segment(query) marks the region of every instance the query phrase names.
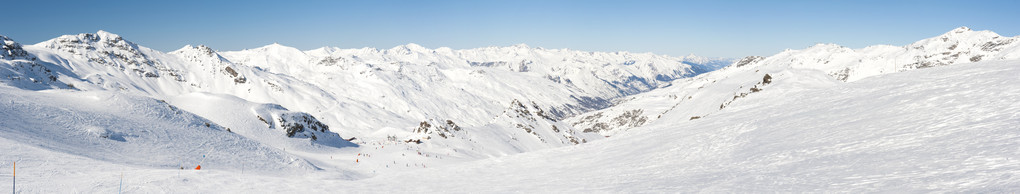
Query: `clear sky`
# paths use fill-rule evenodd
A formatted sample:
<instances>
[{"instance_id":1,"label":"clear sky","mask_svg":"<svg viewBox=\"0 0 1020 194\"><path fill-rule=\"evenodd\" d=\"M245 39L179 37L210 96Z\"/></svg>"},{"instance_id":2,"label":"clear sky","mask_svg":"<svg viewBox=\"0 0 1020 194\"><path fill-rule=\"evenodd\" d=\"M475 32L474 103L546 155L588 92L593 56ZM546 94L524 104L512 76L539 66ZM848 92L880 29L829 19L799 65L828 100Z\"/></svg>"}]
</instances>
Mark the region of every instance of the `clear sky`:
<instances>
[{"instance_id":1,"label":"clear sky","mask_svg":"<svg viewBox=\"0 0 1020 194\"><path fill-rule=\"evenodd\" d=\"M592 0L564 1L556 0L400 1L378 0L346 1L227 1L217 0L195 1L91 1L3 0L0 33L24 44L32 44L66 34L90 33L100 30L110 31L141 45L163 51L175 50L187 44L204 44L221 51L260 47L274 42L304 50L328 46L347 48L373 47L388 48L408 43L416 43L429 48L448 47L460 49L523 43L536 47L599 51L650 52L675 56L693 54L705 56L738 57L753 55L769 56L788 48L801 49L817 43L834 43L854 48L877 44L905 45L918 40L939 35L959 26L967 26L976 30L991 30L1005 36L1020 36L1020 1L963 0L959 1L925 0L862 0L774 1L766 0L744 1L677 1Z\"/></svg>"}]
</instances>

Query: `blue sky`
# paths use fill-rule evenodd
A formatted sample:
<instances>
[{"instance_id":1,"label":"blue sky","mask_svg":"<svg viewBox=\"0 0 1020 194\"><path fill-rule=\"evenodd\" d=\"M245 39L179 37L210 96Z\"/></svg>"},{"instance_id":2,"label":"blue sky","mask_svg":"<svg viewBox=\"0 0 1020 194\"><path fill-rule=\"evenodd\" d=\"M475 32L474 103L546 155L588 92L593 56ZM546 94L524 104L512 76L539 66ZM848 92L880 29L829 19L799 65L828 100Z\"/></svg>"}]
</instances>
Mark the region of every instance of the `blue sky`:
<instances>
[{"instance_id":1,"label":"blue sky","mask_svg":"<svg viewBox=\"0 0 1020 194\"><path fill-rule=\"evenodd\" d=\"M753 55L769 56L788 48L801 49L817 43L834 43L854 48L877 44L904 45L925 38L936 36L959 26L967 26L976 30L991 30L1005 36L1020 36L1020 1L845 1L606 1L598 0L576 1L540 0L486 1L243 1L64 1L33 0L3 2L4 18L0 33L25 44L32 44L66 34L88 33L105 29L141 45L163 51L175 50L187 44L204 44L218 50L236 50L259 47L276 42L304 50L327 46L346 48L376 47L387 48L408 43L416 43L429 48L448 47L459 49L524 43L533 47L558 48L592 51L627 51L674 55L696 54L705 56L738 57Z\"/></svg>"}]
</instances>

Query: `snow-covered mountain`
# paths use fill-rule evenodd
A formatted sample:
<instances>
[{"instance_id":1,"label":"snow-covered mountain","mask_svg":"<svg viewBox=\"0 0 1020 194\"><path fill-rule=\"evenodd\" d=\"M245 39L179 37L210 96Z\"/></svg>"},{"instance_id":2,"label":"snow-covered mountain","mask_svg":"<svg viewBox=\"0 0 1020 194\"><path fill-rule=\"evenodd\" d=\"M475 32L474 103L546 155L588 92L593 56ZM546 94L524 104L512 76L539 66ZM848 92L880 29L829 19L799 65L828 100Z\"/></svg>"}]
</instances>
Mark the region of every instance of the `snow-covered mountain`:
<instances>
[{"instance_id":1,"label":"snow-covered mountain","mask_svg":"<svg viewBox=\"0 0 1020 194\"><path fill-rule=\"evenodd\" d=\"M450 95L466 95L486 101L500 102L490 106L504 106L514 99L529 99L550 110L550 116L558 119L584 112L608 107L613 99L650 90L675 79L696 75L732 63L730 60L691 56L678 58L646 53L606 52L588 52L559 49L532 48L522 44L505 47L492 47L463 50L453 50L448 48L428 49L415 44L407 44L384 50L367 48L359 49L342 49L329 47L306 51L275 44L260 48L221 53L235 63L256 67L271 72L300 77L324 88L346 88L332 94L360 100L368 96L375 100L385 101L387 107L408 106L411 112L422 112L466 119L472 115L453 112L445 113L430 113L437 110L423 110L407 104L422 99L443 99ZM467 119L472 123L484 122L477 119ZM378 82L383 82L385 87L380 87Z\"/></svg>"},{"instance_id":2,"label":"snow-covered mountain","mask_svg":"<svg viewBox=\"0 0 1020 194\"><path fill-rule=\"evenodd\" d=\"M457 50L447 48L429 49L411 43L388 49L343 49L328 47L305 51L276 44L249 50L220 52L200 44L165 53L147 48L108 32L67 35L32 45L22 45L4 36L0 61L0 151L0 157L19 162L18 191L35 193L86 192L111 192L119 187L115 173L123 173L126 192L167 193L220 191L273 193L359 191L392 192L408 191L581 192L596 190L678 192L817 191L940 191L991 192L1017 190L1017 143L1017 109L1020 88L1015 80L1020 62L1020 37L1003 37L991 32L961 28L902 47L881 46L853 49L824 44L801 50L788 50L773 56L732 60L692 56L680 57L621 52L587 52L564 49L531 48L526 45ZM8 170L14 165L3 159L0 166ZM53 179L64 183L55 188Z\"/></svg>"},{"instance_id":3,"label":"snow-covered mountain","mask_svg":"<svg viewBox=\"0 0 1020 194\"><path fill-rule=\"evenodd\" d=\"M138 45L116 34L100 32L62 36L33 45L23 46L4 36L3 75L1 82L24 89L68 89L88 91L115 91L137 96L159 99L232 129L237 133L273 147L309 150L320 149L296 144L290 138L307 139L320 145L339 148L351 146L348 140L364 143L393 142L412 142L430 145L436 150L470 149L463 157L481 158L582 143L603 137L577 130L559 120L569 116L610 106L615 99L651 90L676 79L693 76L732 63L728 59L691 56L673 57L643 53L616 52L612 53L535 48L519 45L462 50L445 48L429 49L413 44L403 45L390 49L343 49L328 47L306 51L275 44L243 51L219 52L203 45L189 45L175 51L165 53Z\"/></svg>"},{"instance_id":4,"label":"snow-covered mountain","mask_svg":"<svg viewBox=\"0 0 1020 194\"><path fill-rule=\"evenodd\" d=\"M959 27L939 36L921 40L906 46L877 45L859 49L853 49L831 44L819 44L803 50L788 50L769 57L752 56L739 60L732 65L722 69L695 77L672 81L670 85L647 93L627 97L617 105L609 108L580 115L566 120L580 130L608 135L612 135L631 128L638 127L671 114L680 114L672 119L693 120L710 116L736 102L779 83L809 79L817 80L815 84L830 85L834 82L852 82L873 76L916 69L984 61L996 61L1020 59L1020 37L1003 37L991 31L974 31L966 27ZM810 71L820 71L829 77L818 78Z\"/></svg>"},{"instance_id":5,"label":"snow-covered mountain","mask_svg":"<svg viewBox=\"0 0 1020 194\"><path fill-rule=\"evenodd\" d=\"M1020 159L1020 84L1016 83L1020 70L1020 60L985 61L874 76L852 82L839 82L820 70L784 72L792 79L775 78L764 90L742 98L710 116L688 122L687 114L667 114L645 125L600 141L565 148L545 150L414 172L388 174L351 183L355 188L368 190L383 188L389 192L417 191L498 193L502 192L551 193L623 192L688 193L850 192L855 193L887 192L908 193L933 192L993 193L1008 192L1020 189ZM419 179L413 174L426 174L437 178ZM416 184L389 184L393 182Z\"/></svg>"},{"instance_id":6,"label":"snow-covered mountain","mask_svg":"<svg viewBox=\"0 0 1020 194\"><path fill-rule=\"evenodd\" d=\"M935 192L1000 193L1020 189L1020 161L1016 158L1020 153L1020 85L1015 81L1020 72L1020 60L984 61L874 76L851 82L840 82L823 71L788 68L757 92L738 99L714 114L687 123L685 114L667 114L638 128L605 139L584 144L484 159L461 158L457 156L474 148L426 151L429 144L404 143L362 144L358 147L313 149L272 145L249 140L248 135L228 132L221 127L205 126L205 122L250 123L219 118L202 119L185 112L216 111L215 104L234 104L224 112L262 106L257 103L229 103L241 99L220 94L195 93L171 101L202 102L176 111L169 105L150 98L109 91L50 90L38 92L0 85L0 148L1 175L8 175L15 159L18 167L16 192L29 193L95 192L158 193L242 192L276 193L397 192L537 192L573 193L614 191L625 192L856 192ZM528 112L542 120L527 101L519 101L505 110L521 124L533 120L517 112ZM179 170L177 165L199 162L205 153L212 153L201 170ZM431 129L457 131L457 124L440 123ZM64 130L63 126L89 126L111 126L107 127ZM305 170L306 161L323 170ZM125 154L103 154L109 148ZM748 73L767 69L747 68Z\"/></svg>"}]
</instances>

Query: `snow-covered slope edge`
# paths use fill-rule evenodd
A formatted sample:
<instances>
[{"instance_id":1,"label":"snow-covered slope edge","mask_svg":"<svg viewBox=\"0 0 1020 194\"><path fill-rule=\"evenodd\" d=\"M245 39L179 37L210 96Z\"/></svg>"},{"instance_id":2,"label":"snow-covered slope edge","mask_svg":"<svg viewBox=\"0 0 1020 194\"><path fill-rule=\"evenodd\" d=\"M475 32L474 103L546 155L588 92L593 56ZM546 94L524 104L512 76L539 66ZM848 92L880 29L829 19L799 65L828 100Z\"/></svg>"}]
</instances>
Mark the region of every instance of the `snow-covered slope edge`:
<instances>
[{"instance_id":1,"label":"snow-covered slope edge","mask_svg":"<svg viewBox=\"0 0 1020 194\"><path fill-rule=\"evenodd\" d=\"M670 86L627 98L617 105L613 107L580 115L566 120L580 130L608 135L613 135L621 131L640 126L671 113L683 113L685 120L693 120L705 117L726 108L729 104L768 88L775 82L784 82L788 79L803 79L787 72L794 71L820 71L830 76L830 80L819 80L817 84L837 85L834 81L846 82L860 80L871 76L906 71L914 69L984 61L995 61L1020 59L1020 37L1003 37L989 31L973 31L965 27L961 27L936 37L922 40L906 46L899 47L883 45L873 46L856 50L830 44L821 44L802 50L788 50L770 57L747 57L728 67L696 77L673 81Z\"/></svg>"}]
</instances>

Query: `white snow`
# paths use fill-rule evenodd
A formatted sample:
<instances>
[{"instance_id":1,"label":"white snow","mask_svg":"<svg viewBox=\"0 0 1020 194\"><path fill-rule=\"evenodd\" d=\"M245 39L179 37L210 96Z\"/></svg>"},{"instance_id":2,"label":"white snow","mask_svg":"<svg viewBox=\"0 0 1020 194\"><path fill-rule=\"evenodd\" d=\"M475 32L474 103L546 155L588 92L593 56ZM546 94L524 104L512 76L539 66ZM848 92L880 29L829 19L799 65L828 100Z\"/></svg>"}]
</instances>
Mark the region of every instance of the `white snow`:
<instances>
[{"instance_id":1,"label":"white snow","mask_svg":"<svg viewBox=\"0 0 1020 194\"><path fill-rule=\"evenodd\" d=\"M420 185L437 185L426 189L513 192L584 192L593 191L626 192L787 192L918 192L951 191L968 193L1013 191L1020 188L1020 133L1020 87L1015 81L1020 72L1020 60L934 68L888 75L830 87L821 87L809 82L789 83L747 98L712 116L690 122L674 122L687 119L667 117L608 139L574 147L533 152L418 173L442 178L415 180ZM395 175L370 179L381 182L385 180L413 181Z\"/></svg>"},{"instance_id":2,"label":"white snow","mask_svg":"<svg viewBox=\"0 0 1020 194\"><path fill-rule=\"evenodd\" d=\"M1020 104L1020 56L1015 37L1001 37L991 32L958 28L944 35L902 47L876 46L855 50L827 44L767 57L750 58L735 65L694 77L684 77L711 70L726 60L690 56L678 58L648 54L586 52L519 45L462 50L428 49L412 43L385 50L324 48L304 51L276 44L244 51L219 52L201 45L164 53L137 45L109 32L65 36L27 47L4 37L4 55L0 63L0 151L0 183L9 181L14 160L18 163L17 193L118 193L188 193L487 192L571 193L592 192L706 192L710 193L813 192L1006 192L1020 190ZM615 105L596 112L593 108Z\"/></svg>"},{"instance_id":3,"label":"white snow","mask_svg":"<svg viewBox=\"0 0 1020 194\"><path fill-rule=\"evenodd\" d=\"M856 50L832 44L821 44L802 50L790 50L768 57L747 57L731 66L696 77L673 81L670 85L648 92L623 98L620 103L606 109L590 112L564 120L580 130L593 131L605 135L612 135L644 124L669 114L680 114L687 115L674 117L686 120L708 117L725 108L731 103L742 100L748 96L759 95L755 91L767 91L773 85L795 80L786 79L814 79L813 84L830 85L840 82L852 82L873 76L917 69L983 61L1020 60L1020 37L1003 37L991 31L973 31L965 26L936 37L926 39L901 47L882 45L872 46ZM773 78L772 83L762 83L766 74ZM824 74L805 73L819 70Z\"/></svg>"},{"instance_id":4,"label":"white snow","mask_svg":"<svg viewBox=\"0 0 1020 194\"><path fill-rule=\"evenodd\" d=\"M1020 189L1020 159L1020 86L1014 82L1020 71L1020 61L1001 62L985 62L927 69L874 77L856 82L824 87L808 82L789 82L749 97L712 116L690 122L674 122L670 119L662 119L605 140L574 146L538 151L433 168L403 168L363 179L344 178L344 172L311 171L298 175L281 175L244 172L223 163L204 171L178 171L157 166L133 165L77 156L81 154L104 152L92 150L71 154L43 149L55 140L39 138L33 144L8 134L20 131L5 127L3 131L4 158L18 158L20 192L37 193L77 191L94 192L112 192L116 190L120 172L125 172L125 192L259 192L282 193L305 192L566 192L852 192L1002 192ZM56 94L11 95L24 92L4 86L4 109L20 104ZM386 168L373 165L356 164L355 168ZM60 187L52 187L52 180L60 180ZM42 112L65 115L55 110ZM367 161L376 160L372 157L359 157ZM7 109L5 113L24 113Z\"/></svg>"}]
</instances>

